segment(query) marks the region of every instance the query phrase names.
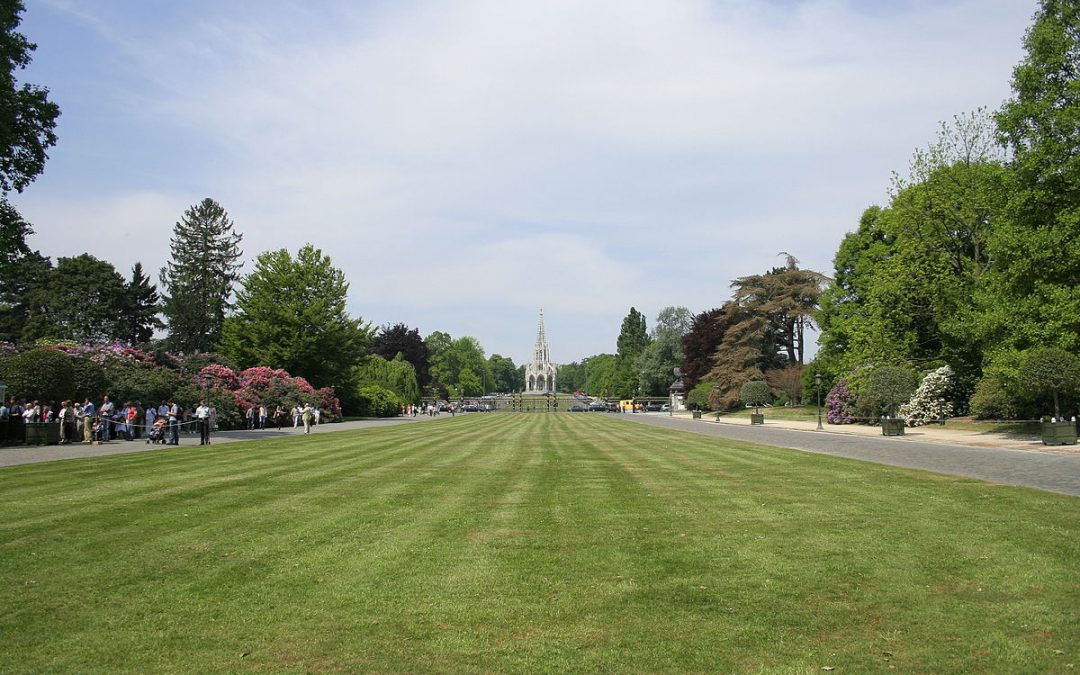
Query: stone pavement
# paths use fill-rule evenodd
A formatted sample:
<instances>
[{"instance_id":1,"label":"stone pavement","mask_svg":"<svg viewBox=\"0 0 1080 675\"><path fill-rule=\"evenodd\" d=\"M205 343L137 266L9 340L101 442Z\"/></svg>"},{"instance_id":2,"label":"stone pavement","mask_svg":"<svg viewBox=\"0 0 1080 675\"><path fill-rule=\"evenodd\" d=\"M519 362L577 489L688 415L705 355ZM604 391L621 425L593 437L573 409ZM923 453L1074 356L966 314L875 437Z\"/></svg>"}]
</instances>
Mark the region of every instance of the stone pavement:
<instances>
[{"instance_id":1,"label":"stone pavement","mask_svg":"<svg viewBox=\"0 0 1080 675\"><path fill-rule=\"evenodd\" d=\"M17 446L0 448L0 467L86 457L94 457L152 451L166 451L177 446L148 444L143 440L128 441L114 440L97 445L85 444L42 446ZM219 431L212 434L211 445L240 441L285 437L303 434L303 428L284 427L280 430L273 427L262 430ZM417 416L416 418L403 418L368 419L313 426L312 433L324 433L420 422L440 417ZM180 446L199 446L199 435L191 433L180 433Z\"/></svg>"},{"instance_id":2,"label":"stone pavement","mask_svg":"<svg viewBox=\"0 0 1080 675\"><path fill-rule=\"evenodd\" d=\"M619 419L708 435L716 437L844 457L895 466L978 479L1003 484L1023 486L1080 496L1080 452L1076 446L1044 446L1038 441L1007 435L932 427L909 429L903 437L883 437L879 428L856 425L825 425L824 431L816 431L816 422L765 419L767 424L751 426L747 418L731 417L716 423L714 415L696 421L685 415L669 416L665 413L617 415Z\"/></svg>"}]
</instances>

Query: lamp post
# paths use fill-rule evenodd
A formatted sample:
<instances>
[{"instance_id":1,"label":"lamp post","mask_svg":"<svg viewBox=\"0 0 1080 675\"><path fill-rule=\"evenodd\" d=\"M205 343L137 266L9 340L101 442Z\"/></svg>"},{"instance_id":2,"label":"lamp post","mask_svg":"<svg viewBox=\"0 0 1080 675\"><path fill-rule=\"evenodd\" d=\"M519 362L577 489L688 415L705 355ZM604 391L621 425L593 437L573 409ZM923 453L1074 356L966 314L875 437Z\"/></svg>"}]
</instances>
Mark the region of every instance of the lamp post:
<instances>
[{"instance_id":1,"label":"lamp post","mask_svg":"<svg viewBox=\"0 0 1080 675\"><path fill-rule=\"evenodd\" d=\"M817 426L816 430L819 431L823 430L821 414L821 398L820 394L821 376L820 372L815 372L815 382L817 393Z\"/></svg>"}]
</instances>

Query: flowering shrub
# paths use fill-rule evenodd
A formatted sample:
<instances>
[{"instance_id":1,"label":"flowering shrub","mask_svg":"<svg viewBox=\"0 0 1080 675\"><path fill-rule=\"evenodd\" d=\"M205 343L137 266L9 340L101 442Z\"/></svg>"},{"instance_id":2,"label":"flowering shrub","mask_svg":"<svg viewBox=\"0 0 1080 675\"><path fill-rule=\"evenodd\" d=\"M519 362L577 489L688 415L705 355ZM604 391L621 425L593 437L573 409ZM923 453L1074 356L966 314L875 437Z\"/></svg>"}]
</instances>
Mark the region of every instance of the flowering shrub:
<instances>
[{"instance_id":1,"label":"flowering shrub","mask_svg":"<svg viewBox=\"0 0 1080 675\"><path fill-rule=\"evenodd\" d=\"M855 420L856 395L848 388L847 380L841 378L830 391L826 398L826 413L827 421L831 424L852 424Z\"/></svg>"},{"instance_id":2,"label":"flowering shrub","mask_svg":"<svg viewBox=\"0 0 1080 675\"><path fill-rule=\"evenodd\" d=\"M947 399L948 392L953 383L954 374L950 366L946 365L933 371L926 375L908 403L900 406L899 411L899 416L905 419L907 425L912 427L919 426L931 421L940 421L952 415L952 405Z\"/></svg>"},{"instance_id":3,"label":"flowering shrub","mask_svg":"<svg viewBox=\"0 0 1080 675\"><path fill-rule=\"evenodd\" d=\"M240 384L240 379L236 372L229 367L218 364L210 364L201 369L196 379L200 386L219 387L230 390L235 390L239 388Z\"/></svg>"}]
</instances>

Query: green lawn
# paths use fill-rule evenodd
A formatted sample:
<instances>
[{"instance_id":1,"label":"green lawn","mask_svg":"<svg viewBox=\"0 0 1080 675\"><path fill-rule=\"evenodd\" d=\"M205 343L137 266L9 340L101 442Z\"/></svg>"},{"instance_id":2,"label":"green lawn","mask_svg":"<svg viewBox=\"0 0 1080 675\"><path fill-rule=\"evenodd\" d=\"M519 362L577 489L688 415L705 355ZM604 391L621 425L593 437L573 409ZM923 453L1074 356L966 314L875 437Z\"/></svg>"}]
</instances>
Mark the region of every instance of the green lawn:
<instances>
[{"instance_id":1,"label":"green lawn","mask_svg":"<svg viewBox=\"0 0 1080 675\"><path fill-rule=\"evenodd\" d=\"M460 415L418 424L0 469L0 672L372 672L824 672L1070 672L1080 667L1080 499L630 425L609 415Z\"/></svg>"}]
</instances>

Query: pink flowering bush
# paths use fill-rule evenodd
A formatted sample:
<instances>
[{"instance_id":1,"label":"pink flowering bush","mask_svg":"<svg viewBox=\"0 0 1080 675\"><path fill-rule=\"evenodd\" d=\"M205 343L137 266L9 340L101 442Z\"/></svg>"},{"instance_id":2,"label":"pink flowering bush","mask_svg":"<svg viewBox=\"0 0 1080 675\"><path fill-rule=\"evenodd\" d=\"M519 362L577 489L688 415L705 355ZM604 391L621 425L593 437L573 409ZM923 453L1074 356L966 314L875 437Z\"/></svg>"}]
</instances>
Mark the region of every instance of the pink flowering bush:
<instances>
[{"instance_id":1,"label":"pink flowering bush","mask_svg":"<svg viewBox=\"0 0 1080 675\"><path fill-rule=\"evenodd\" d=\"M829 424L852 424L855 420L856 395L849 389L846 379L840 379L830 391L826 398L826 414Z\"/></svg>"},{"instance_id":2,"label":"pink flowering bush","mask_svg":"<svg viewBox=\"0 0 1080 675\"><path fill-rule=\"evenodd\" d=\"M240 387L240 378L234 370L226 366L218 364L211 364L204 367L200 370L196 379L201 386L206 386L226 389L232 392Z\"/></svg>"}]
</instances>

